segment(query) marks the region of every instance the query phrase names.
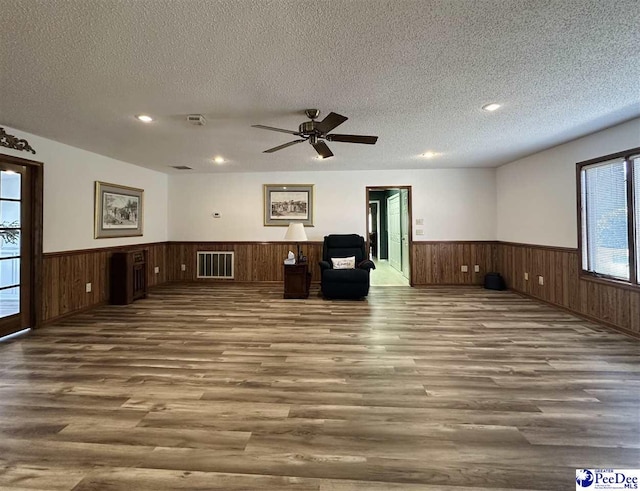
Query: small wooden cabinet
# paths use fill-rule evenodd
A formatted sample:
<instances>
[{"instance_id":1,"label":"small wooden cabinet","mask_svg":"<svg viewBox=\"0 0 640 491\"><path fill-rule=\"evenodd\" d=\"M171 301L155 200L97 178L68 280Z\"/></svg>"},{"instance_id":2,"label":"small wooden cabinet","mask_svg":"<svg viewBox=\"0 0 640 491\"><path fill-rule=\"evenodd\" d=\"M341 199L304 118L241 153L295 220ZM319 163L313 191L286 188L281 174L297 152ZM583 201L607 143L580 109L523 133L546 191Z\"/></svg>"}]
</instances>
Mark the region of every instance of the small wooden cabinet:
<instances>
[{"instance_id":1,"label":"small wooden cabinet","mask_svg":"<svg viewBox=\"0 0 640 491\"><path fill-rule=\"evenodd\" d=\"M125 252L117 252L112 254L110 265L110 303L120 305L128 304L139 298L145 298L147 293L146 268L147 251L142 249Z\"/></svg>"},{"instance_id":2,"label":"small wooden cabinet","mask_svg":"<svg viewBox=\"0 0 640 491\"><path fill-rule=\"evenodd\" d=\"M284 265L284 299L297 299L308 298L311 279L311 274L308 268L308 262L291 265Z\"/></svg>"}]
</instances>

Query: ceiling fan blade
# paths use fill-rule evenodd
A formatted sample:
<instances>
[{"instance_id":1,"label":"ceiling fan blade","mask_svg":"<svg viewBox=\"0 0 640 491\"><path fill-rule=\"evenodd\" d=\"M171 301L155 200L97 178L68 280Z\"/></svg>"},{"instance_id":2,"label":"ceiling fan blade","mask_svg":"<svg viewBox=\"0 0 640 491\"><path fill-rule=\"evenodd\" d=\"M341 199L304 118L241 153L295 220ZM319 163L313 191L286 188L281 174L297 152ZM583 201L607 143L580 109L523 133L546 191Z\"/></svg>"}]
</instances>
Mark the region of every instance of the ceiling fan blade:
<instances>
[{"instance_id":1,"label":"ceiling fan blade","mask_svg":"<svg viewBox=\"0 0 640 491\"><path fill-rule=\"evenodd\" d=\"M276 151L280 150L298 143L307 141L305 139L301 139L299 140L295 140L263 151L263 153L272 153Z\"/></svg>"},{"instance_id":2,"label":"ceiling fan blade","mask_svg":"<svg viewBox=\"0 0 640 491\"><path fill-rule=\"evenodd\" d=\"M325 135L328 141L346 142L350 143L369 144L376 144L378 137L376 136L358 135L336 134Z\"/></svg>"},{"instance_id":3,"label":"ceiling fan blade","mask_svg":"<svg viewBox=\"0 0 640 491\"><path fill-rule=\"evenodd\" d=\"M296 135L300 135L300 133L295 131L277 128L263 125L252 125L252 127L262 129L281 132Z\"/></svg>"},{"instance_id":4,"label":"ceiling fan blade","mask_svg":"<svg viewBox=\"0 0 640 491\"><path fill-rule=\"evenodd\" d=\"M317 123L316 127L321 133L325 134L332 130L341 124L345 122L348 118L333 112L330 112L321 122Z\"/></svg>"},{"instance_id":5,"label":"ceiling fan blade","mask_svg":"<svg viewBox=\"0 0 640 491\"><path fill-rule=\"evenodd\" d=\"M313 145L319 156L323 158L324 159L331 157L334 155L326 144L326 143L322 141L319 141L313 144Z\"/></svg>"}]
</instances>

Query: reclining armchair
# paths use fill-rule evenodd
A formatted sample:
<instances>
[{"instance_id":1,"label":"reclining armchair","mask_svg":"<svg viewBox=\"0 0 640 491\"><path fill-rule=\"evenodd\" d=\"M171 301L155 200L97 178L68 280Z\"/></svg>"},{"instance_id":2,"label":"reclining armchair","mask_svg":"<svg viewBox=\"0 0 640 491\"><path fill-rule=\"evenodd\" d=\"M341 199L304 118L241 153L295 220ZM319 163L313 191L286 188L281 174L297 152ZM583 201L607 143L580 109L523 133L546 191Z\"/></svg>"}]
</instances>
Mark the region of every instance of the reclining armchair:
<instances>
[{"instance_id":1,"label":"reclining armchair","mask_svg":"<svg viewBox=\"0 0 640 491\"><path fill-rule=\"evenodd\" d=\"M324 237L322 261L318 262L321 269L321 290L324 297L345 299L346 298L356 299L368 296L369 284L370 269L375 269L374 263L367 258L364 238L356 234L340 235L333 234Z\"/></svg>"}]
</instances>

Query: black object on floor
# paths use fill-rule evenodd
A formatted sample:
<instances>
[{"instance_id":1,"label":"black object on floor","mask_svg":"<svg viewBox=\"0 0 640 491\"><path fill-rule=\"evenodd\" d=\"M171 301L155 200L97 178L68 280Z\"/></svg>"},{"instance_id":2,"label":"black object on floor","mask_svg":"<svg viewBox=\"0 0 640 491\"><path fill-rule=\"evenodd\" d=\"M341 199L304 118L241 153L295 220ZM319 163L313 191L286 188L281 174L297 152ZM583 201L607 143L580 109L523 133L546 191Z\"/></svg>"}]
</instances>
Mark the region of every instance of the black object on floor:
<instances>
[{"instance_id":1,"label":"black object on floor","mask_svg":"<svg viewBox=\"0 0 640 491\"><path fill-rule=\"evenodd\" d=\"M494 273L493 272L485 274L485 281L484 286L486 289L499 290L505 290L506 288L505 281L499 273Z\"/></svg>"}]
</instances>

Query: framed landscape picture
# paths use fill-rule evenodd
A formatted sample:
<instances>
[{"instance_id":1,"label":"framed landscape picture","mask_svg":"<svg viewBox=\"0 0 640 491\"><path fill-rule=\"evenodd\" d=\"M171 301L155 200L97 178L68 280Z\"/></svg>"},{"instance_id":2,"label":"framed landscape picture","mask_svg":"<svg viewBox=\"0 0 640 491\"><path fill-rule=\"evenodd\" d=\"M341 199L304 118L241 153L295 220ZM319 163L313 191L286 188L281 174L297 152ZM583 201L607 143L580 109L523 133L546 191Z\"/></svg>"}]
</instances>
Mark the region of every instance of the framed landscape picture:
<instances>
[{"instance_id":1,"label":"framed landscape picture","mask_svg":"<svg viewBox=\"0 0 640 491\"><path fill-rule=\"evenodd\" d=\"M116 237L143 236L143 190L124 186L96 181L95 192L95 238L111 238Z\"/></svg>"},{"instance_id":2,"label":"framed landscape picture","mask_svg":"<svg viewBox=\"0 0 640 491\"><path fill-rule=\"evenodd\" d=\"M314 186L309 184L288 184L284 185L276 184L264 184L264 226L287 226L292 222L300 222L307 226L313 226L314 216Z\"/></svg>"}]
</instances>

